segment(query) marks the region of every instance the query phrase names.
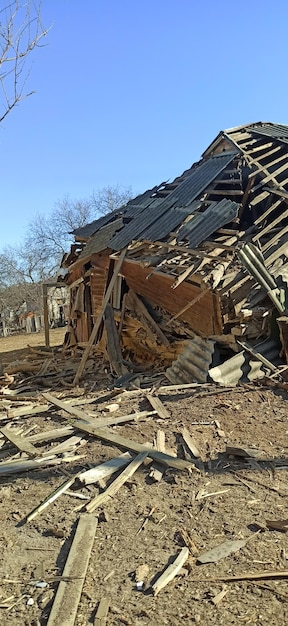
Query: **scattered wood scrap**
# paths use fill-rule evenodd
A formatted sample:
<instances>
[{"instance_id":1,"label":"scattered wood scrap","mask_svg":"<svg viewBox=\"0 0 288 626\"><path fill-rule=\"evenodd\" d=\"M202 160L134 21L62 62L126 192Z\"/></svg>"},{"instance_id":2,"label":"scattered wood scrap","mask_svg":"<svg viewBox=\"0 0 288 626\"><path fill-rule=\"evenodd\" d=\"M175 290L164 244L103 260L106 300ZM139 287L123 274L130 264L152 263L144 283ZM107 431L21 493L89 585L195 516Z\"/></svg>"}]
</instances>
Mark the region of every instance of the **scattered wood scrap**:
<instances>
[{"instance_id":1,"label":"scattered wood scrap","mask_svg":"<svg viewBox=\"0 0 288 626\"><path fill-rule=\"evenodd\" d=\"M108 614L110 604L110 600L107 598L103 597L101 599L96 613L94 622L94 626L105 626Z\"/></svg>"},{"instance_id":2,"label":"scattered wood scrap","mask_svg":"<svg viewBox=\"0 0 288 626\"><path fill-rule=\"evenodd\" d=\"M166 568L162 574L152 586L152 590L155 597L169 582L171 582L180 571L184 564L187 560L189 556L189 549L185 546L180 552L173 562Z\"/></svg>"},{"instance_id":3,"label":"scattered wood scrap","mask_svg":"<svg viewBox=\"0 0 288 626\"><path fill-rule=\"evenodd\" d=\"M68 585L64 580L60 581L53 604L48 620L47 626L58 626L62 624L66 626L74 626L82 590L86 574L91 551L93 546L98 519L92 515L84 514L80 516L76 531L69 553L63 572L64 578L73 576Z\"/></svg>"},{"instance_id":4,"label":"scattered wood scrap","mask_svg":"<svg viewBox=\"0 0 288 626\"><path fill-rule=\"evenodd\" d=\"M147 453L143 452L145 453L141 453L135 457L128 466L109 486L103 493L97 496L93 499L86 505L85 510L90 513L103 504L113 496L116 494L119 489L135 472L143 462L147 456Z\"/></svg>"}]
</instances>

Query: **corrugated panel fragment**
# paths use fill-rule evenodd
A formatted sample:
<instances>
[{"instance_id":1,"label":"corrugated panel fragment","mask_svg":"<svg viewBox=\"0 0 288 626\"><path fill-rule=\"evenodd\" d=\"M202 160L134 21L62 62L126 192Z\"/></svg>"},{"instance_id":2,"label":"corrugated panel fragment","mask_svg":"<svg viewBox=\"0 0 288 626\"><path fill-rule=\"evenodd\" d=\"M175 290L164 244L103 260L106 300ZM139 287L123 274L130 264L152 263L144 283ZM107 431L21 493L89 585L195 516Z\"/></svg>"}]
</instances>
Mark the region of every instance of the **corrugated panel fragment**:
<instances>
[{"instance_id":1,"label":"corrugated panel fragment","mask_svg":"<svg viewBox=\"0 0 288 626\"><path fill-rule=\"evenodd\" d=\"M123 223L123 217L117 219L112 222L105 225L96 233L92 237L85 246L83 250L79 256L79 259L83 259L99 252L109 247L109 243L113 234L117 231L122 227Z\"/></svg>"},{"instance_id":2,"label":"corrugated panel fragment","mask_svg":"<svg viewBox=\"0 0 288 626\"><path fill-rule=\"evenodd\" d=\"M146 230L142 232L141 237L152 242L163 239L165 237L183 222L188 215L196 209L200 202L196 201L188 207L182 208L174 207L170 208L167 212L158 219L157 222L150 227Z\"/></svg>"},{"instance_id":3,"label":"corrugated panel fragment","mask_svg":"<svg viewBox=\"0 0 288 626\"><path fill-rule=\"evenodd\" d=\"M276 283L270 272L267 269L264 264L264 259L262 254L256 246L251 243L247 243L239 250L238 255L243 264L249 272L261 286L262 288L267 294L279 312L282 313L285 308L280 300L280 293Z\"/></svg>"},{"instance_id":4,"label":"corrugated panel fragment","mask_svg":"<svg viewBox=\"0 0 288 626\"><path fill-rule=\"evenodd\" d=\"M224 199L219 202L216 202L212 204L202 213L197 214L186 224L180 230L177 238L178 242L184 239L188 239L191 248L195 248L203 241L219 228L230 222L237 217L238 209L238 204L230 200Z\"/></svg>"},{"instance_id":5,"label":"corrugated panel fragment","mask_svg":"<svg viewBox=\"0 0 288 626\"><path fill-rule=\"evenodd\" d=\"M244 350L217 366L210 369L209 372L209 376L213 381L225 386L235 386L240 382L247 382L263 378L267 369L263 363ZM253 347L254 349L276 366L283 364L283 362L279 356L279 346L272 340L269 339Z\"/></svg>"},{"instance_id":6,"label":"corrugated panel fragment","mask_svg":"<svg viewBox=\"0 0 288 626\"><path fill-rule=\"evenodd\" d=\"M116 210L105 215L82 227L76 229L71 233L76 237L87 239L97 232L101 228L113 219L117 213L121 214L121 210Z\"/></svg>"},{"instance_id":7,"label":"corrugated panel fragment","mask_svg":"<svg viewBox=\"0 0 288 626\"><path fill-rule=\"evenodd\" d=\"M272 137L272 138L280 140L281 142L288 143L288 125L283 125L271 123L262 123L261 125L257 125L253 127L247 129L251 132L266 136Z\"/></svg>"},{"instance_id":8,"label":"corrugated panel fragment","mask_svg":"<svg viewBox=\"0 0 288 626\"><path fill-rule=\"evenodd\" d=\"M203 383L207 381L208 371L212 361L214 350L215 342L211 340L207 340L195 335L195 337L189 343L181 355L173 362L171 367L166 370L166 376L173 384L177 384L195 382Z\"/></svg>"}]
</instances>

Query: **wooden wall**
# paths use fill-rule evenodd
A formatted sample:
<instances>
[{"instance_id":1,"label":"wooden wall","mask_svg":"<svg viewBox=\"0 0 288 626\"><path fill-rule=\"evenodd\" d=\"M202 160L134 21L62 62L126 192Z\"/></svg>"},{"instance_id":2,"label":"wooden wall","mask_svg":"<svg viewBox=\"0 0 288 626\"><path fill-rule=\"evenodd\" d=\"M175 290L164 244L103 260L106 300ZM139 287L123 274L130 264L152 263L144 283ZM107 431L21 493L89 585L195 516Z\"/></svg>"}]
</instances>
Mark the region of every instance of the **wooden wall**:
<instances>
[{"instance_id":1,"label":"wooden wall","mask_svg":"<svg viewBox=\"0 0 288 626\"><path fill-rule=\"evenodd\" d=\"M143 268L139 263L131 261L124 261L121 269L121 273L125 278L128 285L131 288L137 293L147 298L152 305L161 307L173 315L177 314L186 305L199 295L203 289L195 284L184 282L175 289L170 288L176 279L164 273L156 272L151 275L151 268ZM185 320L194 331L204 337L222 333L222 321L220 307L220 299L218 295L214 294L209 290L202 298L178 318Z\"/></svg>"}]
</instances>

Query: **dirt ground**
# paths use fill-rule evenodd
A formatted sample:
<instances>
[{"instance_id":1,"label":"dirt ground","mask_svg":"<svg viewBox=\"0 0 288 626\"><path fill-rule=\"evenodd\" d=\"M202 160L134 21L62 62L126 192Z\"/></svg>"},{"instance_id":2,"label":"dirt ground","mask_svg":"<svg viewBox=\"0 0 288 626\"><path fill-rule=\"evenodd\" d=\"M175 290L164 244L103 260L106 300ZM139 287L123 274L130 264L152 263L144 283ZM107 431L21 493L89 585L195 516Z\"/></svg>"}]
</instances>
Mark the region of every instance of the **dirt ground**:
<instances>
[{"instance_id":1,"label":"dirt ground","mask_svg":"<svg viewBox=\"0 0 288 626\"><path fill-rule=\"evenodd\" d=\"M100 598L108 598L110 605L106 626L176 626L180 624L210 626L250 625L255 626L285 626L288 622L288 534L284 531L269 528L269 522L287 520L288 476L288 393L284 391L252 384L226 391L214 385L182 390L159 391L158 395L170 415L164 419L156 415L113 427L112 431L139 443L153 443L159 429L165 432L166 448L181 457L192 460L180 434L186 426L201 457L192 459L197 469L183 470L167 469L159 483L149 477L151 468L147 460L107 503L96 510L98 524L76 617L75 626L106 623L94 620ZM82 509L104 487L95 484L64 494L31 521L22 523L26 516L69 477L118 455L123 451L92 436L86 436L77 450L81 458L74 462L2 477L0 489L1 507L0 545L2 557L0 567L0 599L1 623L11 626L43 626L47 623L59 582L54 577L61 577ZM113 417L151 409L145 390L126 393L109 392L111 377L97 360L93 371L85 375L79 387L50 391L63 399L76 395L93 398L94 402L77 407L95 417L111 417L106 408L110 402L118 403L119 407ZM67 414L55 408L44 413L17 418L17 427L33 428L33 434L67 425ZM179 574L155 597L150 587L154 580L179 553L186 540L191 554ZM245 546L215 563L200 564L197 559L201 554L226 541L248 539ZM20 351L35 338L25 336L26 344L20 345L17 338L0 339L0 358L3 364L21 357ZM136 588L135 571L141 565L147 565L148 570L142 589ZM38 444L40 455L57 444ZM59 330L51 332L51 342L61 343ZM231 582L220 580L228 577L239 577ZM1 425L6 423L3 411L0 415ZM253 579L240 580L250 573ZM234 448L245 449L244 456ZM47 586L34 586L38 580ZM223 598L215 598L223 590Z\"/></svg>"}]
</instances>

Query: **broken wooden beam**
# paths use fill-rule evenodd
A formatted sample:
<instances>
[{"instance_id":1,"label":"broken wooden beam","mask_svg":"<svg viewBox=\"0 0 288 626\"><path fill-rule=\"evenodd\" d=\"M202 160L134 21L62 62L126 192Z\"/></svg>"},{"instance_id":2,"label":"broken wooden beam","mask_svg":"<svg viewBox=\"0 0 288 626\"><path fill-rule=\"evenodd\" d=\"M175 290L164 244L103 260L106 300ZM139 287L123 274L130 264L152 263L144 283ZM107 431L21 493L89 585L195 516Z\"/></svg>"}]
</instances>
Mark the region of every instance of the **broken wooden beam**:
<instances>
[{"instance_id":1,"label":"broken wooden beam","mask_svg":"<svg viewBox=\"0 0 288 626\"><path fill-rule=\"evenodd\" d=\"M146 397L147 399L160 418L165 419L169 418L171 416L170 415L168 411L158 396L147 392Z\"/></svg>"},{"instance_id":2,"label":"broken wooden beam","mask_svg":"<svg viewBox=\"0 0 288 626\"><path fill-rule=\"evenodd\" d=\"M39 451L31 442L21 435L15 433L14 430L8 427L1 427L0 431L8 441L14 445L20 452L24 452L31 457L36 457L39 455Z\"/></svg>"},{"instance_id":3,"label":"broken wooden beam","mask_svg":"<svg viewBox=\"0 0 288 626\"><path fill-rule=\"evenodd\" d=\"M115 495L120 488L135 472L143 462L147 456L147 452L142 452L135 457L131 462L113 482L109 486L105 491L94 498L86 505L85 510L90 513L103 504L113 496Z\"/></svg>"},{"instance_id":4,"label":"broken wooden beam","mask_svg":"<svg viewBox=\"0 0 288 626\"><path fill-rule=\"evenodd\" d=\"M61 624L67 626L74 626L78 607L87 570L90 556L94 541L98 519L92 515L85 514L80 517L76 531L68 556L63 572L63 577L70 578L69 583L64 580L60 581L52 607L48 620L47 626L60 626Z\"/></svg>"}]
</instances>

